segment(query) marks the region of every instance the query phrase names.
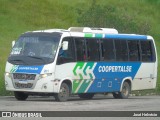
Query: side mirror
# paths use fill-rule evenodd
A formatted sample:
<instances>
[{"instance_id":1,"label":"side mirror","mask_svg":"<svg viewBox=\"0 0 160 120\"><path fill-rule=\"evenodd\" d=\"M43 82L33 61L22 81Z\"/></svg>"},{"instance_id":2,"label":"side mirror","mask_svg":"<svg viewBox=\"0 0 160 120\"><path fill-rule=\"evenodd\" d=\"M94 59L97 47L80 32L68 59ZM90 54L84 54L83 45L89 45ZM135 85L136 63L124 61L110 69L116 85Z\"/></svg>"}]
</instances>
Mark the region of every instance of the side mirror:
<instances>
[{"instance_id":1,"label":"side mirror","mask_svg":"<svg viewBox=\"0 0 160 120\"><path fill-rule=\"evenodd\" d=\"M62 46L62 50L68 50L68 41L63 41Z\"/></svg>"},{"instance_id":2,"label":"side mirror","mask_svg":"<svg viewBox=\"0 0 160 120\"><path fill-rule=\"evenodd\" d=\"M12 41L12 48L15 44L15 41Z\"/></svg>"}]
</instances>

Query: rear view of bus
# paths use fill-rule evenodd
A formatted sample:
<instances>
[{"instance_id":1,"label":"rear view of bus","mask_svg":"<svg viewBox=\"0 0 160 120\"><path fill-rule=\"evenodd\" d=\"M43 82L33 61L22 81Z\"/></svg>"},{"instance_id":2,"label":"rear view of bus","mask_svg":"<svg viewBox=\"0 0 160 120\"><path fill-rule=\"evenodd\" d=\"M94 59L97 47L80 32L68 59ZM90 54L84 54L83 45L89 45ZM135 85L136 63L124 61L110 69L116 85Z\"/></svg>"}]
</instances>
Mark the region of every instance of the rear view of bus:
<instances>
[{"instance_id":1,"label":"rear view of bus","mask_svg":"<svg viewBox=\"0 0 160 120\"><path fill-rule=\"evenodd\" d=\"M131 91L136 90L153 89L156 87L157 75L157 55L155 43L152 36L131 34L120 34L117 30L108 28L87 28L89 27L82 28L72 27L67 30L54 29L50 30L27 32L20 36L13 47L6 64L5 77L5 85L7 90L14 91L14 94L17 100L26 100L30 94L39 95L53 95L57 101L64 101L68 100L71 94L77 94L80 98L87 99L91 99L97 93L112 93L114 98L119 98L123 99L128 98Z\"/></svg>"}]
</instances>

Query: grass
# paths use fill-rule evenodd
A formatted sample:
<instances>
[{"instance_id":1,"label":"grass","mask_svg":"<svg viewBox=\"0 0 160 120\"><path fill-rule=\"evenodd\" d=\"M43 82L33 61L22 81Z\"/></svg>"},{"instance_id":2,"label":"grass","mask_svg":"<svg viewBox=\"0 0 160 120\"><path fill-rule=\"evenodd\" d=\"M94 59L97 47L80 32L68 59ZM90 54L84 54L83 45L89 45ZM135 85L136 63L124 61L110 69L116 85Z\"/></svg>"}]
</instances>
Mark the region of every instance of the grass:
<instances>
[{"instance_id":1,"label":"grass","mask_svg":"<svg viewBox=\"0 0 160 120\"><path fill-rule=\"evenodd\" d=\"M58 28L63 28L67 29L71 26L83 26L77 22L78 17L78 9L86 10L92 4L92 0L55 0L0 0L0 6L1 4L0 11L0 53L0 95L7 95L11 92L7 92L4 87L4 78L5 64L8 56L11 49L11 41L16 40L21 33L28 31L43 29ZM160 40L159 42L160 34L160 26L159 22L160 18L159 12L160 14L160 0L123 0L95 0L99 5L103 5L110 6L117 9L115 14L123 16L131 15L137 23L143 23L141 24L149 23L150 29L148 33L149 34L154 37L156 42L159 61L160 59ZM158 73L157 91L160 92L160 76ZM160 65L160 61L158 64ZM104 17L106 16L101 16ZM125 18L124 21L125 23Z\"/></svg>"},{"instance_id":2,"label":"grass","mask_svg":"<svg viewBox=\"0 0 160 120\"><path fill-rule=\"evenodd\" d=\"M134 91L132 91L131 94L133 96L141 96L154 95L160 95L160 92L155 89L150 89L152 90L142 90L138 91L140 90Z\"/></svg>"}]
</instances>

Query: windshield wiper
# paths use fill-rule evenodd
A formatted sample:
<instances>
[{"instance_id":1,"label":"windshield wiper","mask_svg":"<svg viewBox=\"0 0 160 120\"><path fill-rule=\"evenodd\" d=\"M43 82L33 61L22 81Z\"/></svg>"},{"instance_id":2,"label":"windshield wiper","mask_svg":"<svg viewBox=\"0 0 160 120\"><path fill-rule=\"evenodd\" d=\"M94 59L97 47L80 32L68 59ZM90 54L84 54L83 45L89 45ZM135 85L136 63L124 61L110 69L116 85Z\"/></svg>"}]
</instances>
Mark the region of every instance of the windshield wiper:
<instances>
[{"instance_id":1,"label":"windshield wiper","mask_svg":"<svg viewBox=\"0 0 160 120\"><path fill-rule=\"evenodd\" d=\"M15 64L17 65L28 64L23 60L9 60L11 61Z\"/></svg>"},{"instance_id":2,"label":"windshield wiper","mask_svg":"<svg viewBox=\"0 0 160 120\"><path fill-rule=\"evenodd\" d=\"M45 63L46 63L45 59L41 58L43 57L33 56L26 56L28 57L41 60L42 61Z\"/></svg>"}]
</instances>

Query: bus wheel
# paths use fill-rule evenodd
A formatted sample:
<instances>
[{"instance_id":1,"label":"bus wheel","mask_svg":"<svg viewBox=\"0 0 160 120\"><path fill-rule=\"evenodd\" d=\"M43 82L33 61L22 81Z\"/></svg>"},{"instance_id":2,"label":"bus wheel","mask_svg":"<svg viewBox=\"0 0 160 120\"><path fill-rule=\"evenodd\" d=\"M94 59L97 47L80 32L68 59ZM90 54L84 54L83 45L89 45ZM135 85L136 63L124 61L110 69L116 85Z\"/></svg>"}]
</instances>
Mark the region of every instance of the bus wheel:
<instances>
[{"instance_id":1,"label":"bus wheel","mask_svg":"<svg viewBox=\"0 0 160 120\"><path fill-rule=\"evenodd\" d=\"M92 99L94 97L94 93L81 93L83 94L78 94L80 98L85 99Z\"/></svg>"},{"instance_id":2,"label":"bus wheel","mask_svg":"<svg viewBox=\"0 0 160 120\"><path fill-rule=\"evenodd\" d=\"M128 98L131 91L131 88L128 82L124 82L122 88L122 90L119 94L121 99L127 99Z\"/></svg>"},{"instance_id":3,"label":"bus wheel","mask_svg":"<svg viewBox=\"0 0 160 120\"><path fill-rule=\"evenodd\" d=\"M113 97L116 99L120 98L120 93L118 92L119 93L114 92L113 94L112 92Z\"/></svg>"},{"instance_id":4,"label":"bus wheel","mask_svg":"<svg viewBox=\"0 0 160 120\"><path fill-rule=\"evenodd\" d=\"M128 98L131 91L131 88L128 82L124 82L122 87L122 91L120 92L116 92L112 93L114 98L119 99L127 99Z\"/></svg>"},{"instance_id":5,"label":"bus wheel","mask_svg":"<svg viewBox=\"0 0 160 120\"><path fill-rule=\"evenodd\" d=\"M23 100L26 100L28 98L28 94L27 94L23 92L16 92L15 90L14 95L17 100L25 101Z\"/></svg>"},{"instance_id":6,"label":"bus wheel","mask_svg":"<svg viewBox=\"0 0 160 120\"><path fill-rule=\"evenodd\" d=\"M62 83L60 88L60 92L55 94L55 100L61 102L67 101L69 97L70 91L69 93L70 89L69 91L69 87L66 83Z\"/></svg>"}]
</instances>

